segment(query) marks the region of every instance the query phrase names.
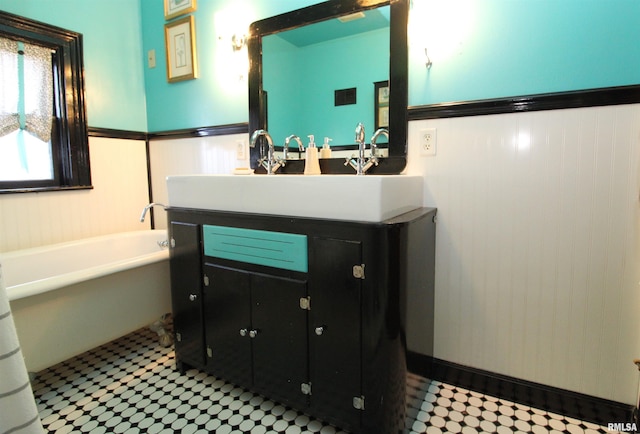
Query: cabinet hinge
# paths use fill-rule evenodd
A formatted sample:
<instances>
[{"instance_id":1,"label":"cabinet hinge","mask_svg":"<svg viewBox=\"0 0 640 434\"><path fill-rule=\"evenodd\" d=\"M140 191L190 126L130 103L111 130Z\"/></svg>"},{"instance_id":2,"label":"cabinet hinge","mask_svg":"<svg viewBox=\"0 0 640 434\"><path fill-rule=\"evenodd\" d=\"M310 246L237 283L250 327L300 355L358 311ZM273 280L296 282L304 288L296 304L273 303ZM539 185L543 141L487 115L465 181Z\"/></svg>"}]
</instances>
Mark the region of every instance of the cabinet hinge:
<instances>
[{"instance_id":1,"label":"cabinet hinge","mask_svg":"<svg viewBox=\"0 0 640 434\"><path fill-rule=\"evenodd\" d=\"M353 265L353 276L356 278L361 279L365 279L365 264L361 264L357 265Z\"/></svg>"},{"instance_id":2,"label":"cabinet hinge","mask_svg":"<svg viewBox=\"0 0 640 434\"><path fill-rule=\"evenodd\" d=\"M175 336L176 339L179 343L182 340L181 333L177 332L176 331Z\"/></svg>"},{"instance_id":3,"label":"cabinet hinge","mask_svg":"<svg viewBox=\"0 0 640 434\"><path fill-rule=\"evenodd\" d=\"M213 352L211 348L212 347L207 347L207 356L210 358L214 357L213 356Z\"/></svg>"},{"instance_id":4,"label":"cabinet hinge","mask_svg":"<svg viewBox=\"0 0 640 434\"><path fill-rule=\"evenodd\" d=\"M301 392L305 395L311 395L312 393L312 383L310 382L308 383L302 383L301 386Z\"/></svg>"},{"instance_id":5,"label":"cabinet hinge","mask_svg":"<svg viewBox=\"0 0 640 434\"><path fill-rule=\"evenodd\" d=\"M300 298L300 308L304 310L311 310L311 296L307 297Z\"/></svg>"},{"instance_id":6,"label":"cabinet hinge","mask_svg":"<svg viewBox=\"0 0 640 434\"><path fill-rule=\"evenodd\" d=\"M208 287L210 282L209 277L206 275L204 275L203 279L204 285Z\"/></svg>"},{"instance_id":7,"label":"cabinet hinge","mask_svg":"<svg viewBox=\"0 0 640 434\"><path fill-rule=\"evenodd\" d=\"M364 410L365 408L365 398L364 396L360 396L358 397L354 397L353 400L353 407L356 409L360 410Z\"/></svg>"}]
</instances>

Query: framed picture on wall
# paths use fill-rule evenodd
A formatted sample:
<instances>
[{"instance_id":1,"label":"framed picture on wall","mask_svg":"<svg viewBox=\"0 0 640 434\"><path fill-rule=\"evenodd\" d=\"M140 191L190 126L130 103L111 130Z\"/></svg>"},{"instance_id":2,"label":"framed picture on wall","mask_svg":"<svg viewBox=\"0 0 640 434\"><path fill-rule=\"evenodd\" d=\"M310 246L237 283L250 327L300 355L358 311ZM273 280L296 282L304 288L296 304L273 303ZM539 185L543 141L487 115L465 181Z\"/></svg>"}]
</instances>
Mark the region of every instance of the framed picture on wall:
<instances>
[{"instance_id":1,"label":"framed picture on wall","mask_svg":"<svg viewBox=\"0 0 640 434\"><path fill-rule=\"evenodd\" d=\"M175 82L197 78L197 69L196 46L194 16L189 16L184 18L165 24L165 40L167 71L167 78L168 82Z\"/></svg>"},{"instance_id":2,"label":"framed picture on wall","mask_svg":"<svg viewBox=\"0 0 640 434\"><path fill-rule=\"evenodd\" d=\"M192 12L196 10L196 0L164 0L164 10L165 20L169 20L182 15Z\"/></svg>"},{"instance_id":3,"label":"framed picture on wall","mask_svg":"<svg viewBox=\"0 0 640 434\"><path fill-rule=\"evenodd\" d=\"M374 82L375 93L374 91L374 109L375 129L382 128L388 128L389 124L389 82L387 81Z\"/></svg>"}]
</instances>

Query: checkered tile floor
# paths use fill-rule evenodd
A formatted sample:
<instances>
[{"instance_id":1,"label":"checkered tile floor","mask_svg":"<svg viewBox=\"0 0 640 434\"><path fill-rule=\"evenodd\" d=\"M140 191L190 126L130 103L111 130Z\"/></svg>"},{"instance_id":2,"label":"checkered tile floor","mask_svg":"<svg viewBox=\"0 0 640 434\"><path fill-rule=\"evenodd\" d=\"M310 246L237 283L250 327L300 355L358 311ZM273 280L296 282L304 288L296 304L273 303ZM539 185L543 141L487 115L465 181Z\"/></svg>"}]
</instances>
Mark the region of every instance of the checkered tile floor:
<instances>
[{"instance_id":1,"label":"checkered tile floor","mask_svg":"<svg viewBox=\"0 0 640 434\"><path fill-rule=\"evenodd\" d=\"M222 433L246 434L283 433L287 434L306 433L334 434L345 432L296 411L196 370L191 370L182 375L176 371L173 350L158 345L155 333L144 329L40 372L34 383L34 389L43 426L50 433ZM540 433L610 433L606 428L502 400L410 374L407 379L408 414L406 434L433 433L510 433L517 432Z\"/></svg>"}]
</instances>

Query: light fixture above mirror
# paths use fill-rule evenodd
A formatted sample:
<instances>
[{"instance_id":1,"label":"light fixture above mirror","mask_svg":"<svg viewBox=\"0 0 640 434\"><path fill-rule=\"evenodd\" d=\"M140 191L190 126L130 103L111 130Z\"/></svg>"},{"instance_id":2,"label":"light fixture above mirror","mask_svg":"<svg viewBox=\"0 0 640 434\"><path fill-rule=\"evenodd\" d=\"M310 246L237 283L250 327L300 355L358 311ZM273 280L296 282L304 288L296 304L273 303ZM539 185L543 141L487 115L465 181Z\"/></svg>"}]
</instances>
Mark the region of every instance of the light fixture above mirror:
<instances>
[{"instance_id":1,"label":"light fixture above mirror","mask_svg":"<svg viewBox=\"0 0 640 434\"><path fill-rule=\"evenodd\" d=\"M401 172L406 164L407 134L408 67L407 26L410 0L332 0L252 23L248 41L249 59L249 130L281 131L273 137L276 148L281 147L286 136L294 134L304 137L313 133L321 144L323 137L333 138L332 149L355 151L355 129L359 122L365 122L367 145L379 122L374 122L375 100L381 80L389 82L388 117L389 141L385 157L380 159L380 163L367 173L396 174ZM340 60L344 66L348 61L363 67L355 74L362 83L339 85L320 91L320 86L305 86L305 89L313 88L333 104L334 92L353 87L360 87L356 98L367 101L366 116L360 113L353 114L353 107L340 108L346 120L321 127L301 121L300 115L309 117L317 111L322 119L340 118L341 115L329 114L327 107L315 102L305 104L312 99L309 94L299 95L292 86L271 86L265 89L265 81L273 84L273 77L281 76L286 83L286 74L322 74L338 77L347 70L337 67L327 68L313 56L309 56L301 63L294 59L283 64L273 60L265 60L265 47L275 45L265 37L277 36L290 45L295 33L305 33L305 37L317 38L318 33L326 39L336 40L339 32L345 32L327 55L331 56L339 51L338 46L349 47L348 40L354 37L351 30L336 29L335 25L363 27L370 18L363 19L371 14L377 22L376 26L365 29L379 38L363 49L347 51L347 58ZM321 159L322 174L352 174L354 170L344 165L345 157ZM287 163L278 173L303 173L304 162L294 160ZM292 123L282 127L272 125L277 113L291 113ZM385 61L382 72L372 73L369 66L373 58ZM251 164L258 174L259 147L251 148ZM278 109L278 101L295 101L295 107ZM266 67L272 68L275 63L276 74L265 71ZM315 31L307 31L316 24L323 24ZM318 45L320 41L315 40L306 45ZM380 32L387 36L380 42Z\"/></svg>"}]
</instances>

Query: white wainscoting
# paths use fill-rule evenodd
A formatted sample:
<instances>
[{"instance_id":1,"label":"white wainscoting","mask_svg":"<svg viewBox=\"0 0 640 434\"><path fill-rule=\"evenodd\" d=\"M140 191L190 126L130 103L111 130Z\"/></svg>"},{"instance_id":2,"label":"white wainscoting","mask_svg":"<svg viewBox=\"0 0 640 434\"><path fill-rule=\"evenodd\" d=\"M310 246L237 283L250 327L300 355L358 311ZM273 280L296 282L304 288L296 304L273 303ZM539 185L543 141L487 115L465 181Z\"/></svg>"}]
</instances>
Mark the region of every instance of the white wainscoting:
<instances>
[{"instance_id":1,"label":"white wainscoting","mask_svg":"<svg viewBox=\"0 0 640 434\"><path fill-rule=\"evenodd\" d=\"M196 174L231 174L236 167L249 167L249 134L235 134L231 135L191 138L150 140L149 151L152 192L154 202L168 204L166 177L173 175ZM160 208L156 208L154 215L155 228L167 228L166 215ZM240 143L244 148L245 159L238 159L237 149Z\"/></svg>"},{"instance_id":2,"label":"white wainscoting","mask_svg":"<svg viewBox=\"0 0 640 434\"><path fill-rule=\"evenodd\" d=\"M424 205L438 207L436 262L435 327L435 357L460 364L634 405L639 372L631 360L640 357L640 219L639 207L640 175L640 105L611 106L410 122L409 164L406 172L425 176ZM437 128L437 156L421 156L419 147L421 130L428 127Z\"/></svg>"},{"instance_id":3,"label":"white wainscoting","mask_svg":"<svg viewBox=\"0 0 640 434\"><path fill-rule=\"evenodd\" d=\"M89 137L90 159L93 189L89 190L33 193L0 194L0 252L26 248L112 233L144 229L150 225L142 226L139 221L140 212L148 200L146 152L144 141Z\"/></svg>"}]
</instances>

